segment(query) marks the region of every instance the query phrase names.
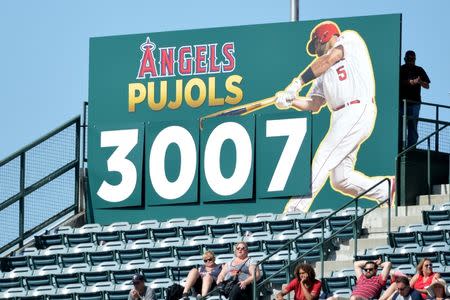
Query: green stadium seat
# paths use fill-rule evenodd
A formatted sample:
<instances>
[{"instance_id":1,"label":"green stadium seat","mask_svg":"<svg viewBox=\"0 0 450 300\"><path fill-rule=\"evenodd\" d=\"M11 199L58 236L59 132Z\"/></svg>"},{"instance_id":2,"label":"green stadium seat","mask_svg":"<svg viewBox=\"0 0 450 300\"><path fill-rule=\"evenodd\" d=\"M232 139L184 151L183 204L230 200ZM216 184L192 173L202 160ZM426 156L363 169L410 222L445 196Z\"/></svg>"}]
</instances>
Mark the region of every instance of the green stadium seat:
<instances>
[{"instance_id":1,"label":"green stadium seat","mask_svg":"<svg viewBox=\"0 0 450 300\"><path fill-rule=\"evenodd\" d=\"M275 234L288 230L295 230L296 228L296 220L294 219L288 219L284 220L277 220L269 221L268 223L268 227L271 234Z\"/></svg>"},{"instance_id":2,"label":"green stadium seat","mask_svg":"<svg viewBox=\"0 0 450 300\"><path fill-rule=\"evenodd\" d=\"M99 291L95 292L87 292L77 293L76 295L76 299L79 300L102 300L104 299L104 295L102 291Z\"/></svg>"},{"instance_id":3,"label":"green stadium seat","mask_svg":"<svg viewBox=\"0 0 450 300\"><path fill-rule=\"evenodd\" d=\"M0 292L4 292L9 289L12 288L19 288L23 286L22 279L21 277L14 277L10 278L0 278Z\"/></svg>"},{"instance_id":4,"label":"green stadium seat","mask_svg":"<svg viewBox=\"0 0 450 300\"><path fill-rule=\"evenodd\" d=\"M417 232L391 232L389 235L389 241L391 246L394 247L399 247L403 246L407 244L418 244L418 237Z\"/></svg>"},{"instance_id":5,"label":"green stadium seat","mask_svg":"<svg viewBox=\"0 0 450 300\"><path fill-rule=\"evenodd\" d=\"M132 279L133 275L137 274L138 272L138 270L134 269L130 269L126 270L122 269L123 270L116 270L111 272L112 279L115 284L121 284Z\"/></svg>"},{"instance_id":6,"label":"green stadium seat","mask_svg":"<svg viewBox=\"0 0 450 300\"><path fill-rule=\"evenodd\" d=\"M88 272L91 270L92 266L86 263L76 263L74 264L73 264L69 267L63 269L63 273L70 274L75 273Z\"/></svg>"},{"instance_id":7,"label":"green stadium seat","mask_svg":"<svg viewBox=\"0 0 450 300\"><path fill-rule=\"evenodd\" d=\"M101 246L102 246L102 244L115 241L120 241L122 240L121 233L122 232L116 231L111 232L104 231L100 232L94 233L94 238L97 244Z\"/></svg>"},{"instance_id":8,"label":"green stadium seat","mask_svg":"<svg viewBox=\"0 0 450 300\"><path fill-rule=\"evenodd\" d=\"M163 247L158 247L156 246L153 248L146 249L147 255L149 260L152 261L156 261L162 258L171 258L173 255L173 249L171 246Z\"/></svg>"},{"instance_id":9,"label":"green stadium seat","mask_svg":"<svg viewBox=\"0 0 450 300\"><path fill-rule=\"evenodd\" d=\"M52 285L52 276L50 275L42 275L40 276L36 276L26 277L24 278L25 286L26 286L28 290L32 290L40 286L48 285Z\"/></svg>"},{"instance_id":10,"label":"green stadium seat","mask_svg":"<svg viewBox=\"0 0 450 300\"><path fill-rule=\"evenodd\" d=\"M154 290L155 294L155 299L165 299L165 290L172 285L173 285L173 281L171 279L167 278L163 279L157 279L152 282L151 282L149 286Z\"/></svg>"},{"instance_id":11,"label":"green stadium seat","mask_svg":"<svg viewBox=\"0 0 450 300\"><path fill-rule=\"evenodd\" d=\"M131 230L131 225L127 222L115 222L107 226L102 228L102 231L105 232L121 232L129 230Z\"/></svg>"},{"instance_id":12,"label":"green stadium seat","mask_svg":"<svg viewBox=\"0 0 450 300\"><path fill-rule=\"evenodd\" d=\"M447 240L446 234L444 230L426 230L428 231L423 231L418 233L419 235L419 240L423 246L428 246L434 243L439 242L446 242Z\"/></svg>"},{"instance_id":13,"label":"green stadium seat","mask_svg":"<svg viewBox=\"0 0 450 300\"><path fill-rule=\"evenodd\" d=\"M87 258L86 253L82 252L77 252L79 253L70 253L62 254L58 257L60 257L61 266L64 268L68 267L74 264L85 263L89 262L88 261Z\"/></svg>"},{"instance_id":14,"label":"green stadium seat","mask_svg":"<svg viewBox=\"0 0 450 300\"><path fill-rule=\"evenodd\" d=\"M69 247L73 247L78 245L81 244L92 243L94 240L93 233L89 232L85 232L83 233L77 233L67 234L66 236L67 244Z\"/></svg>"},{"instance_id":15,"label":"green stadium seat","mask_svg":"<svg viewBox=\"0 0 450 300\"><path fill-rule=\"evenodd\" d=\"M182 260L192 256L201 255L202 253L202 246L200 245L185 245L183 246L179 246L175 248L176 257L180 260Z\"/></svg>"},{"instance_id":16,"label":"green stadium seat","mask_svg":"<svg viewBox=\"0 0 450 300\"><path fill-rule=\"evenodd\" d=\"M58 288L62 288L70 284L74 284L81 283L80 273L64 273L60 274L55 274L52 276L56 287Z\"/></svg>"},{"instance_id":17,"label":"green stadium seat","mask_svg":"<svg viewBox=\"0 0 450 300\"><path fill-rule=\"evenodd\" d=\"M446 209L448 210L440 210L422 211L423 224L427 225L433 225L441 221L446 221L450 220L450 210Z\"/></svg>"},{"instance_id":18,"label":"green stadium seat","mask_svg":"<svg viewBox=\"0 0 450 300\"><path fill-rule=\"evenodd\" d=\"M340 277L332 277L322 278L322 288L324 292L327 296L331 296L332 294L338 290L347 289L351 289L355 282L355 278L352 276L344 276Z\"/></svg>"},{"instance_id":19,"label":"green stadium seat","mask_svg":"<svg viewBox=\"0 0 450 300\"><path fill-rule=\"evenodd\" d=\"M149 267L140 269L141 273L144 275L146 282L151 282L156 279L167 278L168 276L168 271L169 267L165 266L161 266L157 267L153 266L154 267L150 266Z\"/></svg>"},{"instance_id":20,"label":"green stadium seat","mask_svg":"<svg viewBox=\"0 0 450 300\"><path fill-rule=\"evenodd\" d=\"M149 229L145 228L141 228L143 229L138 229L130 230L123 232L124 242L126 243L133 242L139 240L149 239L150 235L150 233Z\"/></svg>"},{"instance_id":21,"label":"green stadium seat","mask_svg":"<svg viewBox=\"0 0 450 300\"><path fill-rule=\"evenodd\" d=\"M209 225L209 231L210 231L213 238L217 238L227 234L233 234L237 232L237 227L235 223L218 223L220 224Z\"/></svg>"},{"instance_id":22,"label":"green stadium seat","mask_svg":"<svg viewBox=\"0 0 450 300\"><path fill-rule=\"evenodd\" d=\"M111 250L112 251L108 251L94 252L88 253L89 261L92 266L95 266L103 262L112 261L116 260L115 259L115 251Z\"/></svg>"},{"instance_id":23,"label":"green stadium seat","mask_svg":"<svg viewBox=\"0 0 450 300\"><path fill-rule=\"evenodd\" d=\"M36 248L40 249L44 249L50 247L48 246L57 245L64 245L64 239L62 234L49 234L47 235L35 236L35 244Z\"/></svg>"},{"instance_id":24,"label":"green stadium seat","mask_svg":"<svg viewBox=\"0 0 450 300\"><path fill-rule=\"evenodd\" d=\"M58 274L62 273L62 270L60 266L58 265L52 265L48 266L45 266L33 272L33 275L39 275L37 276L48 275Z\"/></svg>"},{"instance_id":25,"label":"green stadium seat","mask_svg":"<svg viewBox=\"0 0 450 300\"><path fill-rule=\"evenodd\" d=\"M213 238L209 235L204 235L200 236L197 236L190 238L186 240L184 245L205 245L210 244L213 242Z\"/></svg>"},{"instance_id":26,"label":"green stadium seat","mask_svg":"<svg viewBox=\"0 0 450 300\"><path fill-rule=\"evenodd\" d=\"M166 238L173 237L177 237L179 236L177 227L168 227L166 228L155 228L151 230L151 234L154 240L158 241Z\"/></svg>"},{"instance_id":27,"label":"green stadium seat","mask_svg":"<svg viewBox=\"0 0 450 300\"><path fill-rule=\"evenodd\" d=\"M118 260L121 264L125 264L133 260L141 259L145 259L145 253L144 249L140 248L142 249L125 249L117 251Z\"/></svg>"},{"instance_id":28,"label":"green stadium seat","mask_svg":"<svg viewBox=\"0 0 450 300\"><path fill-rule=\"evenodd\" d=\"M58 263L58 256L55 254L51 255L42 255L34 256L30 258L32 268L36 270L41 268L41 267L53 265L57 265Z\"/></svg>"},{"instance_id":29,"label":"green stadium seat","mask_svg":"<svg viewBox=\"0 0 450 300\"><path fill-rule=\"evenodd\" d=\"M148 260L144 259L139 259L137 260L133 260L125 264L122 264L120 268L122 270L136 270L144 268L148 268L150 266L150 262Z\"/></svg>"},{"instance_id":30,"label":"green stadium seat","mask_svg":"<svg viewBox=\"0 0 450 300\"><path fill-rule=\"evenodd\" d=\"M208 233L207 225L188 225L190 226L180 228L181 234L181 235L184 239L188 239L196 236L209 234Z\"/></svg>"},{"instance_id":31,"label":"green stadium seat","mask_svg":"<svg viewBox=\"0 0 450 300\"><path fill-rule=\"evenodd\" d=\"M42 285L44 286L40 286L36 287L33 291L28 292L28 296L39 297L44 297L45 300L47 298L44 296L51 295L55 295L57 291L57 290L54 286L50 285Z\"/></svg>"},{"instance_id":32,"label":"green stadium seat","mask_svg":"<svg viewBox=\"0 0 450 300\"><path fill-rule=\"evenodd\" d=\"M69 249L68 253L83 253L96 252L98 247L96 244L92 243L81 243L83 244L79 244L74 247L70 248Z\"/></svg>"},{"instance_id":33,"label":"green stadium seat","mask_svg":"<svg viewBox=\"0 0 450 300\"><path fill-rule=\"evenodd\" d=\"M88 272L81 274L82 282L87 286L91 286L99 282L110 281L109 271L100 271L94 272L96 271L92 272Z\"/></svg>"}]
</instances>

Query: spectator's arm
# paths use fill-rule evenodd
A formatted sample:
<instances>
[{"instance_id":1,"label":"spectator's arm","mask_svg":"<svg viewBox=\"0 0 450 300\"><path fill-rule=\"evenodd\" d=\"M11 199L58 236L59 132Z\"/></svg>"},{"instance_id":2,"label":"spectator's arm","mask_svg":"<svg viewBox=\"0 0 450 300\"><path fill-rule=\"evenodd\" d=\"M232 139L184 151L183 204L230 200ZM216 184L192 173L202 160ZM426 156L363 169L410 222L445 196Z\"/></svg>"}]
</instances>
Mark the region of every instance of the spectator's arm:
<instances>
[{"instance_id":1,"label":"spectator's arm","mask_svg":"<svg viewBox=\"0 0 450 300\"><path fill-rule=\"evenodd\" d=\"M223 282L224 279L227 272L227 268L228 269L226 264L223 264L222 269L217 278L217 282L216 282L218 286L221 282Z\"/></svg>"},{"instance_id":2,"label":"spectator's arm","mask_svg":"<svg viewBox=\"0 0 450 300\"><path fill-rule=\"evenodd\" d=\"M388 261L382 263L379 265L383 268L382 271L381 275L382 279L386 281L389 275L392 265L392 263Z\"/></svg>"},{"instance_id":3,"label":"spectator's arm","mask_svg":"<svg viewBox=\"0 0 450 300\"><path fill-rule=\"evenodd\" d=\"M411 287L414 288L414 286L417 281L419 275L417 274L415 274L410 280L409 282Z\"/></svg>"},{"instance_id":4,"label":"spectator's arm","mask_svg":"<svg viewBox=\"0 0 450 300\"><path fill-rule=\"evenodd\" d=\"M308 289L303 282L300 283L302 291L302 292L306 300L315 300L319 298L320 292L320 287L318 292L313 286L313 288L310 293L308 290Z\"/></svg>"},{"instance_id":5,"label":"spectator's arm","mask_svg":"<svg viewBox=\"0 0 450 300\"><path fill-rule=\"evenodd\" d=\"M249 274L250 276L242 282L246 285L245 286L252 284L254 277L258 278L258 271L256 270L256 266L255 264L251 264L249 267Z\"/></svg>"},{"instance_id":6,"label":"spectator's arm","mask_svg":"<svg viewBox=\"0 0 450 300\"><path fill-rule=\"evenodd\" d=\"M364 260L359 260L361 261L355 261L354 264L354 269L356 276L357 279L359 279L359 278L362 274L362 270L363 266L368 262Z\"/></svg>"},{"instance_id":7,"label":"spectator's arm","mask_svg":"<svg viewBox=\"0 0 450 300\"><path fill-rule=\"evenodd\" d=\"M289 292L293 290L294 282L295 278L294 280L289 283L289 284L284 286L280 292L276 295L276 299L279 300L283 299L283 297L289 293Z\"/></svg>"}]
</instances>

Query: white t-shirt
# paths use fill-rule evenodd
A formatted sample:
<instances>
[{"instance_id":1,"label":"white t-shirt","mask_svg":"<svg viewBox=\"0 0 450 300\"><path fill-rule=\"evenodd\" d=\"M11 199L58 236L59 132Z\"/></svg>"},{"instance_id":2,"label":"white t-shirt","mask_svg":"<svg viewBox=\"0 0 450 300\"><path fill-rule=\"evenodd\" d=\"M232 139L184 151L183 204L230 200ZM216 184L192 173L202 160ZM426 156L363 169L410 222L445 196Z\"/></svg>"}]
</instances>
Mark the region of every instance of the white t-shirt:
<instances>
[{"instance_id":1,"label":"white t-shirt","mask_svg":"<svg viewBox=\"0 0 450 300\"><path fill-rule=\"evenodd\" d=\"M343 59L328 69L326 72L316 79L309 94L319 96L325 99L331 109L335 108L353 100L359 100L364 103L371 102L375 95L375 83L371 61L366 44L359 34L354 31L348 30L341 33L333 47L343 46Z\"/></svg>"}]
</instances>

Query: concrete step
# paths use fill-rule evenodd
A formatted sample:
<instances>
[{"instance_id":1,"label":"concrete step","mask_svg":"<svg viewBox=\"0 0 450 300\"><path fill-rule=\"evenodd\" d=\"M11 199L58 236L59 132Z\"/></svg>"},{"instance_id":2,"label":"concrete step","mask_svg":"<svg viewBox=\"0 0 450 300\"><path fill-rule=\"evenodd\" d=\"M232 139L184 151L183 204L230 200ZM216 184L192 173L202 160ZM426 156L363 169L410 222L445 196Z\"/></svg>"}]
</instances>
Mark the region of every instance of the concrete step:
<instances>
[{"instance_id":1,"label":"concrete step","mask_svg":"<svg viewBox=\"0 0 450 300\"><path fill-rule=\"evenodd\" d=\"M449 195L447 194L444 194L440 195L430 195L430 199L429 200L428 195L422 195L417 198L419 198L418 201L419 205L429 205L429 204L433 205L437 205L449 202L450 200Z\"/></svg>"},{"instance_id":2,"label":"concrete step","mask_svg":"<svg viewBox=\"0 0 450 300\"><path fill-rule=\"evenodd\" d=\"M331 276L332 271L335 271L344 269L353 268L353 260L346 260L344 261L325 261L324 264L324 277L328 277ZM321 271L321 266L320 262L316 262L315 266L314 266L317 277L320 277Z\"/></svg>"},{"instance_id":3,"label":"concrete step","mask_svg":"<svg viewBox=\"0 0 450 300\"><path fill-rule=\"evenodd\" d=\"M387 233L388 219L386 213L374 213L366 215L363 222L363 228L367 229L369 233ZM391 231L395 231L401 226L418 223L422 223L422 216L421 211L415 211L413 215L404 216L400 215L400 209L399 212L399 216L396 217L392 214L391 221Z\"/></svg>"},{"instance_id":4,"label":"concrete step","mask_svg":"<svg viewBox=\"0 0 450 300\"><path fill-rule=\"evenodd\" d=\"M449 185L450 184L442 184L438 185L433 185L432 188L432 193L435 194L442 195L446 195L450 194Z\"/></svg>"}]
</instances>

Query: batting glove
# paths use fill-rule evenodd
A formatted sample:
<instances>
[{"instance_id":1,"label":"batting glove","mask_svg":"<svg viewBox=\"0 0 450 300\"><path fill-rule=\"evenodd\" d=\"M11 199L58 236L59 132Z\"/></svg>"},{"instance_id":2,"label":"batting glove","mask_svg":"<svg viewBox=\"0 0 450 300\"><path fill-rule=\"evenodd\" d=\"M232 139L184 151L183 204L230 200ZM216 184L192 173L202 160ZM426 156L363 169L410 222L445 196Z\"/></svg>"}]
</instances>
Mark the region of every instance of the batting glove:
<instances>
[{"instance_id":1,"label":"batting glove","mask_svg":"<svg viewBox=\"0 0 450 300\"><path fill-rule=\"evenodd\" d=\"M303 85L303 84L302 80L298 78L294 78L290 85L289 84L285 90L285 92L289 94L289 96L292 96L292 100L298 95Z\"/></svg>"},{"instance_id":2,"label":"batting glove","mask_svg":"<svg viewBox=\"0 0 450 300\"><path fill-rule=\"evenodd\" d=\"M291 107L292 106L292 102L295 97L295 95L293 96L285 91L281 91L276 94L275 105L276 105L278 109L287 109Z\"/></svg>"}]
</instances>

